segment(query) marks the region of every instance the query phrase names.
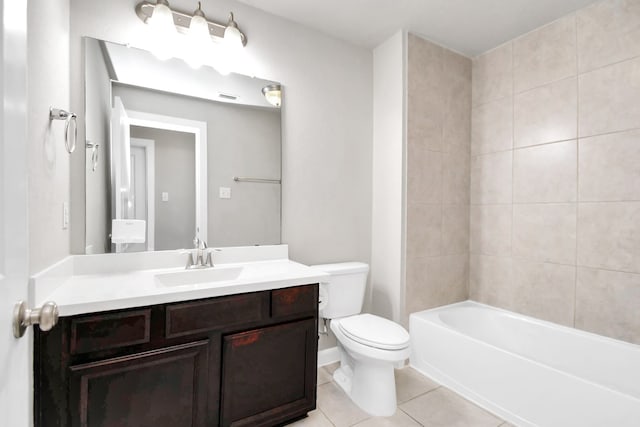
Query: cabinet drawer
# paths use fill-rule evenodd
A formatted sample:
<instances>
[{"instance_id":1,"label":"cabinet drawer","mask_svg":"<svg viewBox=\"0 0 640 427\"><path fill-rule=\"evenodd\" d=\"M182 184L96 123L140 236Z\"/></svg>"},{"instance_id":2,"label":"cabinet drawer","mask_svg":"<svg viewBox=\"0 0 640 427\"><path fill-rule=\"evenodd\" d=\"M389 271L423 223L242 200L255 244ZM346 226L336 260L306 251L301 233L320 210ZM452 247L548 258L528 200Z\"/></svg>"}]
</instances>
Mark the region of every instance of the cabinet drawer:
<instances>
[{"instance_id":1,"label":"cabinet drawer","mask_svg":"<svg viewBox=\"0 0 640 427\"><path fill-rule=\"evenodd\" d=\"M211 300L174 304L167 306L166 313L166 338L173 338L197 333L226 328L262 320L266 311L268 298L268 292L243 294L226 297L221 297Z\"/></svg>"},{"instance_id":2,"label":"cabinet drawer","mask_svg":"<svg viewBox=\"0 0 640 427\"><path fill-rule=\"evenodd\" d=\"M104 314L88 317L73 318L71 322L71 329L70 350L71 354L77 354L116 348L147 343L150 339L150 325L151 309L129 311L120 313Z\"/></svg>"},{"instance_id":3,"label":"cabinet drawer","mask_svg":"<svg viewBox=\"0 0 640 427\"><path fill-rule=\"evenodd\" d=\"M318 285L306 285L301 286L275 290L272 291L271 308L271 315L274 317L281 317L304 313L314 312L318 307Z\"/></svg>"}]
</instances>

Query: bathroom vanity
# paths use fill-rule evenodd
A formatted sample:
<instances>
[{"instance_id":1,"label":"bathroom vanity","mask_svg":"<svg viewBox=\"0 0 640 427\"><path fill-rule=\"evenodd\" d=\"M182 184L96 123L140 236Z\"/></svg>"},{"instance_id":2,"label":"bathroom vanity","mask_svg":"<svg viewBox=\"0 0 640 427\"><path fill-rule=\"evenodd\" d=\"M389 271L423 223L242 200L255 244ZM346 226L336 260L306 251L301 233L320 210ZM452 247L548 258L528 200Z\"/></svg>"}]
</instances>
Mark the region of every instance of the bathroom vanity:
<instances>
[{"instance_id":1,"label":"bathroom vanity","mask_svg":"<svg viewBox=\"0 0 640 427\"><path fill-rule=\"evenodd\" d=\"M232 279L226 277L216 282L168 286L157 278L165 276L164 269L111 275L115 281L132 276L139 282L131 292L137 296L147 286L160 290L147 298L157 304L96 311L98 304L115 307L130 304L138 297L125 298L109 301L84 295L85 304L72 304L71 298L81 299L74 290L74 279L90 289L107 276L99 274L79 275L68 278L51 294L61 300L59 322L51 331L43 332L36 328L34 365L35 379L35 427L68 426L168 426L275 426L301 417L315 408L317 368L318 277L308 267L286 260L273 260L217 267L209 272L241 267L242 273ZM174 268L172 274L188 278L205 270L184 273ZM208 292L217 296L190 298L189 294L201 296ZM254 280L253 273L263 271L262 279ZM79 257L76 262L86 262L86 257Z\"/></svg>"}]
</instances>

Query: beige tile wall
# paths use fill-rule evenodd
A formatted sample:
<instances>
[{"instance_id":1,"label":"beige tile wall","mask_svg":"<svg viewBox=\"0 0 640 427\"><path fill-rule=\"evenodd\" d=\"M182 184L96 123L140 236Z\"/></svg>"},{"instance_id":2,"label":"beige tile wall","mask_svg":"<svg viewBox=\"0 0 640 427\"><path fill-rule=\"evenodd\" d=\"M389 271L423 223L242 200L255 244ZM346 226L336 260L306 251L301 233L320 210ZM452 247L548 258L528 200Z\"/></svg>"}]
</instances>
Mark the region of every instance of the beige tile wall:
<instances>
[{"instance_id":1,"label":"beige tile wall","mask_svg":"<svg viewBox=\"0 0 640 427\"><path fill-rule=\"evenodd\" d=\"M604 0L507 43L473 60L470 222L470 295L473 299L544 319L640 344L640 0Z\"/></svg>"},{"instance_id":2,"label":"beige tile wall","mask_svg":"<svg viewBox=\"0 0 640 427\"><path fill-rule=\"evenodd\" d=\"M407 202L405 322L409 313L467 299L469 278L469 229L471 102L471 60L409 33L408 37L407 150ZM490 111L475 120L491 123L491 115L502 114ZM490 146L491 135L485 136Z\"/></svg>"}]
</instances>

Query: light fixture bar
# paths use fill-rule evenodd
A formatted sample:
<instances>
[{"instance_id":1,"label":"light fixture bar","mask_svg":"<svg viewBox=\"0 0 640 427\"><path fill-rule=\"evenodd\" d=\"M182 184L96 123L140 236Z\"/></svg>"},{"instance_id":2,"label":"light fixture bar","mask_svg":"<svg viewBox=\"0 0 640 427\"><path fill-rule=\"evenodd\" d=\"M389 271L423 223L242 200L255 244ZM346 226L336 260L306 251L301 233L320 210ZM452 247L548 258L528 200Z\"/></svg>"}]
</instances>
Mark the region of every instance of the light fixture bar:
<instances>
[{"instance_id":1,"label":"light fixture bar","mask_svg":"<svg viewBox=\"0 0 640 427\"><path fill-rule=\"evenodd\" d=\"M174 23L180 31L185 32L188 30L191 22L192 15L187 13L179 12L172 9L171 11L173 16ZM136 13L141 20L146 23L148 19L152 16L156 4L148 1L142 1L135 6ZM222 24L207 20L210 35L223 39L225 31L227 26ZM243 46L247 45L247 39L244 33L240 32Z\"/></svg>"}]
</instances>

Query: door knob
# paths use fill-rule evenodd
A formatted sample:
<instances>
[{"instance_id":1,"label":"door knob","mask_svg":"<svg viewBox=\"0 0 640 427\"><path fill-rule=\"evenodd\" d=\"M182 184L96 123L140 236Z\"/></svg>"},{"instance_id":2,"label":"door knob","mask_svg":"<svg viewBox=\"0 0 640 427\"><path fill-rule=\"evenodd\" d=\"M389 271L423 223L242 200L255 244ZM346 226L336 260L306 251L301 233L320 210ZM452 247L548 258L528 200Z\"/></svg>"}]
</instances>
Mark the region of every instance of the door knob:
<instances>
[{"instance_id":1,"label":"door knob","mask_svg":"<svg viewBox=\"0 0 640 427\"><path fill-rule=\"evenodd\" d=\"M15 337L19 338L23 336L27 327L33 325L38 324L42 331L47 331L57 324L59 314L57 304L50 301L45 303L40 309L28 309L26 302L20 301L14 306L13 321L13 332Z\"/></svg>"}]
</instances>

